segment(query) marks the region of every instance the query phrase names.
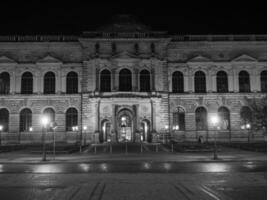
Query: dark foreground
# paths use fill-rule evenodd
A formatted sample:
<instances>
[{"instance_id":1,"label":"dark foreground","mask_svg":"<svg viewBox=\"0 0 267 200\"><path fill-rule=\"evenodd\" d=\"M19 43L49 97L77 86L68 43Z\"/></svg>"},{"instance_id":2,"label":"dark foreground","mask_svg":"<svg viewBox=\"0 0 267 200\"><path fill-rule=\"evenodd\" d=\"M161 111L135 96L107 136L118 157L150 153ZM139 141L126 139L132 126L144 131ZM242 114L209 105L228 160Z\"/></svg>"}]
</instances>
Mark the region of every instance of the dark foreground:
<instances>
[{"instance_id":1,"label":"dark foreground","mask_svg":"<svg viewBox=\"0 0 267 200\"><path fill-rule=\"evenodd\" d=\"M50 164L0 164L0 199L7 200L25 199L64 200L75 199L98 200L119 200L130 199L135 200L144 199L151 199L155 200L162 199L197 200L206 200L232 199L243 200L252 199L259 200L267 199L267 162L192 162L188 163L154 162L134 162L112 161L114 162L82 163Z\"/></svg>"}]
</instances>

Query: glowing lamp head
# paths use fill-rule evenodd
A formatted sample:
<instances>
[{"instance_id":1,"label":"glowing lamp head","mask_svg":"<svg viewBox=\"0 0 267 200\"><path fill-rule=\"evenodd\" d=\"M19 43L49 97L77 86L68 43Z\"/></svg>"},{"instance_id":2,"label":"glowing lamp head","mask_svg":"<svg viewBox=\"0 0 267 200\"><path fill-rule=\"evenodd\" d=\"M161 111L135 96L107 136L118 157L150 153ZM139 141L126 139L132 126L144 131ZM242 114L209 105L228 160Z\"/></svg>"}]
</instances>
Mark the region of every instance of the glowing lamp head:
<instances>
[{"instance_id":1,"label":"glowing lamp head","mask_svg":"<svg viewBox=\"0 0 267 200\"><path fill-rule=\"evenodd\" d=\"M246 124L246 128L249 129L251 128L251 125L250 124Z\"/></svg>"},{"instance_id":2,"label":"glowing lamp head","mask_svg":"<svg viewBox=\"0 0 267 200\"><path fill-rule=\"evenodd\" d=\"M0 126L0 131L4 130L3 129L3 126L1 124Z\"/></svg>"},{"instance_id":3,"label":"glowing lamp head","mask_svg":"<svg viewBox=\"0 0 267 200\"><path fill-rule=\"evenodd\" d=\"M31 127L29 127L29 131L32 132L33 130L33 128Z\"/></svg>"},{"instance_id":4,"label":"glowing lamp head","mask_svg":"<svg viewBox=\"0 0 267 200\"><path fill-rule=\"evenodd\" d=\"M168 125L165 125L165 126L166 131L169 127Z\"/></svg>"},{"instance_id":5,"label":"glowing lamp head","mask_svg":"<svg viewBox=\"0 0 267 200\"><path fill-rule=\"evenodd\" d=\"M216 115L212 115L210 118L211 124L213 125L217 125L219 122L219 117Z\"/></svg>"},{"instance_id":6,"label":"glowing lamp head","mask_svg":"<svg viewBox=\"0 0 267 200\"><path fill-rule=\"evenodd\" d=\"M87 126L83 126L83 130L87 131L85 130L87 130Z\"/></svg>"},{"instance_id":7,"label":"glowing lamp head","mask_svg":"<svg viewBox=\"0 0 267 200\"><path fill-rule=\"evenodd\" d=\"M47 126L48 125L50 120L49 119L47 116L43 116L41 120L41 122L43 126Z\"/></svg>"}]
</instances>

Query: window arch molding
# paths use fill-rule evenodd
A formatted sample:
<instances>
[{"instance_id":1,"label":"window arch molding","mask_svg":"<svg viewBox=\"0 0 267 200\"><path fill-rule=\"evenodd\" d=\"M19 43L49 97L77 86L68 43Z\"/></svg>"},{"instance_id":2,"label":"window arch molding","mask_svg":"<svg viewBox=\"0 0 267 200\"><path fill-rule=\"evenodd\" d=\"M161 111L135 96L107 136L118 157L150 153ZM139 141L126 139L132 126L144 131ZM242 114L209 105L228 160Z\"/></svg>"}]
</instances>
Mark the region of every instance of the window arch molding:
<instances>
[{"instance_id":1,"label":"window arch molding","mask_svg":"<svg viewBox=\"0 0 267 200\"><path fill-rule=\"evenodd\" d=\"M69 94L77 94L79 91L79 74L75 71L68 71L66 74L66 93Z\"/></svg>"},{"instance_id":2,"label":"window arch molding","mask_svg":"<svg viewBox=\"0 0 267 200\"><path fill-rule=\"evenodd\" d=\"M133 89L133 82L134 78L133 74L134 74L132 69L130 69L127 67L123 67L118 70L117 76L119 91L132 91ZM125 75L122 74L124 73Z\"/></svg>"},{"instance_id":3,"label":"window arch molding","mask_svg":"<svg viewBox=\"0 0 267 200\"><path fill-rule=\"evenodd\" d=\"M239 92L243 93L247 92L251 92L251 86L250 82L251 76L248 70L244 69L245 70L240 70L238 73L238 78Z\"/></svg>"},{"instance_id":4,"label":"window arch molding","mask_svg":"<svg viewBox=\"0 0 267 200\"><path fill-rule=\"evenodd\" d=\"M172 72L171 76L171 80L172 86L171 91L174 93L184 93L184 84L185 86L184 77L184 72L179 70L176 70Z\"/></svg>"},{"instance_id":5,"label":"window arch molding","mask_svg":"<svg viewBox=\"0 0 267 200\"><path fill-rule=\"evenodd\" d=\"M216 72L216 91L219 93L227 93L229 90L228 77L228 73L224 70L220 70Z\"/></svg>"},{"instance_id":6,"label":"window arch molding","mask_svg":"<svg viewBox=\"0 0 267 200\"><path fill-rule=\"evenodd\" d=\"M194 77L194 92L197 93L206 93L207 91L207 76L205 72L206 71L201 70L197 70L196 72L195 70Z\"/></svg>"},{"instance_id":7,"label":"window arch molding","mask_svg":"<svg viewBox=\"0 0 267 200\"><path fill-rule=\"evenodd\" d=\"M102 68L99 72L99 81L100 91L103 92L110 92L112 88L112 71L110 69L106 68Z\"/></svg>"},{"instance_id":8,"label":"window arch molding","mask_svg":"<svg viewBox=\"0 0 267 200\"><path fill-rule=\"evenodd\" d=\"M150 70L146 68L143 68L139 70L139 75L138 73L139 81L139 88L141 92L150 92L151 90L151 85L152 75Z\"/></svg>"},{"instance_id":9,"label":"window arch molding","mask_svg":"<svg viewBox=\"0 0 267 200\"><path fill-rule=\"evenodd\" d=\"M69 107L65 112L65 127L66 131L74 131L71 129L75 126L78 126L79 114L78 109L74 107Z\"/></svg>"},{"instance_id":10,"label":"window arch molding","mask_svg":"<svg viewBox=\"0 0 267 200\"><path fill-rule=\"evenodd\" d=\"M11 77L10 72L6 71L2 71L0 74L0 94L9 94L10 92L11 81Z\"/></svg>"},{"instance_id":11,"label":"window arch molding","mask_svg":"<svg viewBox=\"0 0 267 200\"><path fill-rule=\"evenodd\" d=\"M56 84L57 76L55 72L51 71L46 71L48 72L44 73L43 80L43 93L46 94L55 94L56 92Z\"/></svg>"}]
</instances>

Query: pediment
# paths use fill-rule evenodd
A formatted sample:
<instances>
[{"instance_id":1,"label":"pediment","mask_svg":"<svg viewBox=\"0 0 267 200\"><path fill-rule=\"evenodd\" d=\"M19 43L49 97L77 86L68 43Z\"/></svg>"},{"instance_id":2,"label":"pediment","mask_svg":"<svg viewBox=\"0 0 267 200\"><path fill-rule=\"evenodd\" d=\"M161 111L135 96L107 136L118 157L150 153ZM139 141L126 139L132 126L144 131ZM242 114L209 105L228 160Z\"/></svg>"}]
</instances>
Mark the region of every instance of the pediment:
<instances>
[{"instance_id":1,"label":"pediment","mask_svg":"<svg viewBox=\"0 0 267 200\"><path fill-rule=\"evenodd\" d=\"M200 55L199 55L197 56L196 56L188 60L188 62L210 62L212 61L208 58L204 56Z\"/></svg>"},{"instance_id":2,"label":"pediment","mask_svg":"<svg viewBox=\"0 0 267 200\"><path fill-rule=\"evenodd\" d=\"M136 55L131 53L127 51L123 51L119 53L114 55L113 58L136 58L137 56Z\"/></svg>"},{"instance_id":3,"label":"pediment","mask_svg":"<svg viewBox=\"0 0 267 200\"><path fill-rule=\"evenodd\" d=\"M40 63L60 63L62 62L58 59L52 56L48 55L43 58L38 60L37 62Z\"/></svg>"},{"instance_id":4,"label":"pediment","mask_svg":"<svg viewBox=\"0 0 267 200\"><path fill-rule=\"evenodd\" d=\"M237 62L254 62L258 60L248 55L244 54L242 54L242 55L237 57L232 60L232 61Z\"/></svg>"},{"instance_id":5,"label":"pediment","mask_svg":"<svg viewBox=\"0 0 267 200\"><path fill-rule=\"evenodd\" d=\"M16 63L16 61L14 61L14 60L9 58L6 56L0 56L0 63Z\"/></svg>"}]
</instances>

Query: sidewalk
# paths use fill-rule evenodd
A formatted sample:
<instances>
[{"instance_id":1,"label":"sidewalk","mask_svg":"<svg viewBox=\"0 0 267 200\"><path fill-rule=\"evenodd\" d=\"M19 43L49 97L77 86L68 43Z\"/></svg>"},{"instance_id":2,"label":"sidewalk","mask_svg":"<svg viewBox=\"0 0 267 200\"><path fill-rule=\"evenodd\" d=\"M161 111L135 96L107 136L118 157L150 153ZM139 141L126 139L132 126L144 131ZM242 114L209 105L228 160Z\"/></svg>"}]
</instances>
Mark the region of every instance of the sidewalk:
<instances>
[{"instance_id":1,"label":"sidewalk","mask_svg":"<svg viewBox=\"0 0 267 200\"><path fill-rule=\"evenodd\" d=\"M93 162L97 162L130 161L138 161L161 162L214 162L213 157L213 153L211 152L202 153L198 152L194 153L167 153L159 152L161 153L151 152L147 153L128 153L130 154L123 153L117 154L113 154L105 153L107 154L81 153L66 154L56 155L55 161L52 154L47 154L47 161L44 163L76 163ZM267 154L265 153L244 151L231 148L223 148L218 154L219 159L215 162L227 162L248 161L267 161ZM16 152L2 153L0 155L0 163L38 163L42 162L42 154L33 154L17 151Z\"/></svg>"}]
</instances>

